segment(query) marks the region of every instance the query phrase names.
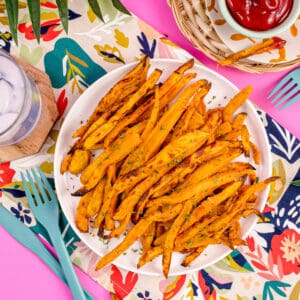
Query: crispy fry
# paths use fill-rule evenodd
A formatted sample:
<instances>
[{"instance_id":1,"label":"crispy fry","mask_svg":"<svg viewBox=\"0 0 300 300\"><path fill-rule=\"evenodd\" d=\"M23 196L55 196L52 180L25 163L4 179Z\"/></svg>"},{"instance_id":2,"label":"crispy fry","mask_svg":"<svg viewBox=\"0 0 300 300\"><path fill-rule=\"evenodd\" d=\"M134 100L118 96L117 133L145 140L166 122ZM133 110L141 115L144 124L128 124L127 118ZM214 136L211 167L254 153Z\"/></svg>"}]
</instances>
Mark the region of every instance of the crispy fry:
<instances>
[{"instance_id":1,"label":"crispy fry","mask_svg":"<svg viewBox=\"0 0 300 300\"><path fill-rule=\"evenodd\" d=\"M118 139L112 146L110 149L108 149L101 154L82 172L81 177L81 181L84 185L80 190L74 193L74 195L79 195L85 192L90 190L97 185L97 184L103 177L109 165L116 163L120 161L130 153L141 141L140 137L137 131L135 131L139 128L133 127L125 133L123 137ZM128 143L127 137L131 141Z\"/></svg>"},{"instance_id":2,"label":"crispy fry","mask_svg":"<svg viewBox=\"0 0 300 300\"><path fill-rule=\"evenodd\" d=\"M252 151L252 156L255 163L258 164L260 163L260 152L256 145L252 142L250 140L250 147Z\"/></svg>"},{"instance_id":3,"label":"crispy fry","mask_svg":"<svg viewBox=\"0 0 300 300\"><path fill-rule=\"evenodd\" d=\"M189 266L192 262L193 261L200 255L207 246L208 245L202 245L204 246L200 246L191 253L185 257L184 261L182 262L182 266L186 266L185 267ZM212 243L211 240L210 243Z\"/></svg>"},{"instance_id":4,"label":"crispy fry","mask_svg":"<svg viewBox=\"0 0 300 300\"><path fill-rule=\"evenodd\" d=\"M190 102L188 106L177 123L174 129L172 136L173 139L187 132L189 128L190 121L196 108L204 97L206 96L209 91L212 85L205 80L201 80L203 81L203 86L194 96Z\"/></svg>"},{"instance_id":5,"label":"crispy fry","mask_svg":"<svg viewBox=\"0 0 300 300\"><path fill-rule=\"evenodd\" d=\"M250 137L247 127L244 125L242 125L241 130L241 139L245 155L245 156L249 157L250 155Z\"/></svg>"},{"instance_id":6,"label":"crispy fry","mask_svg":"<svg viewBox=\"0 0 300 300\"><path fill-rule=\"evenodd\" d=\"M108 191L111 189L116 177L116 164L114 164L109 166L107 173L107 178L105 186L105 197L104 201L105 203L109 201L105 206L108 208L104 211L101 212L105 215L105 224L104 229L109 230L113 230L115 226L114 225L113 215L115 211L117 205L117 201L118 199L116 197L111 199L110 197L108 200Z\"/></svg>"},{"instance_id":7,"label":"crispy fry","mask_svg":"<svg viewBox=\"0 0 300 300\"><path fill-rule=\"evenodd\" d=\"M274 38L264 39L263 41L247 48L232 54L227 57L223 59L218 61L220 65L225 66L230 65L241 59L243 59L253 55L269 51L275 48L279 49L285 46L285 41L276 37Z\"/></svg>"},{"instance_id":8,"label":"crispy fry","mask_svg":"<svg viewBox=\"0 0 300 300\"><path fill-rule=\"evenodd\" d=\"M137 268L140 268L147 263L151 261L156 257L162 254L163 252L163 248L162 246L158 246L156 247L152 247L146 251L143 251L142 255L141 255L137 265Z\"/></svg>"},{"instance_id":9,"label":"crispy fry","mask_svg":"<svg viewBox=\"0 0 300 300\"><path fill-rule=\"evenodd\" d=\"M198 165L223 153L225 149L229 146L228 142L218 141L216 143L207 145L204 146L183 161L176 167L163 176L157 184L153 186L149 193L153 198L157 198L169 192L174 188L180 183L184 181L187 177L190 174L196 169Z\"/></svg>"},{"instance_id":10,"label":"crispy fry","mask_svg":"<svg viewBox=\"0 0 300 300\"><path fill-rule=\"evenodd\" d=\"M149 56L144 56L138 64L130 71L121 78L108 92L99 102L88 120L85 125L81 126L73 135L73 137L82 137L88 129L101 115L104 112L116 102L114 101L120 101L136 91L143 83L146 79L147 73L150 66Z\"/></svg>"},{"instance_id":11,"label":"crispy fry","mask_svg":"<svg viewBox=\"0 0 300 300\"><path fill-rule=\"evenodd\" d=\"M100 269L111 262L117 257L129 248L147 229L150 225L151 225L152 221L148 219L142 219L130 230L129 230L126 236L123 241L112 250L102 257L98 262L96 266L96 270Z\"/></svg>"},{"instance_id":12,"label":"crispy fry","mask_svg":"<svg viewBox=\"0 0 300 300\"><path fill-rule=\"evenodd\" d=\"M91 157L91 152L86 150L76 149L73 155L68 168L70 172L71 173L76 175L83 171L86 168L90 161Z\"/></svg>"},{"instance_id":13,"label":"crispy fry","mask_svg":"<svg viewBox=\"0 0 300 300\"><path fill-rule=\"evenodd\" d=\"M247 113L242 112L237 115L232 123L232 128L237 130L241 129L242 126L247 116Z\"/></svg>"},{"instance_id":14,"label":"crispy fry","mask_svg":"<svg viewBox=\"0 0 300 300\"><path fill-rule=\"evenodd\" d=\"M217 156L209 160L202 164L185 180L184 184L188 186L188 185L192 185L198 182L215 174L221 170L225 172L225 171L229 170L233 170L232 166L231 165L229 169L225 167L229 165L230 161L236 158L242 154L242 153L241 149L237 148L224 153L223 155ZM225 168L225 170L221 169Z\"/></svg>"},{"instance_id":15,"label":"crispy fry","mask_svg":"<svg viewBox=\"0 0 300 300\"><path fill-rule=\"evenodd\" d=\"M227 199L231 197L235 196L239 188L241 187L242 183L241 181L237 181L232 183L219 193L215 195L209 197L205 200L200 203L193 211L182 227L181 232L185 230L191 226L199 220L205 215L209 213L215 207L220 204Z\"/></svg>"},{"instance_id":16,"label":"crispy fry","mask_svg":"<svg viewBox=\"0 0 300 300\"><path fill-rule=\"evenodd\" d=\"M92 198L93 194L93 191L90 191L90 192L86 194L80 198L79 203L76 209L75 218L75 223L78 229L82 232L88 232L88 220L89 220L86 213L87 213L87 208L89 203Z\"/></svg>"},{"instance_id":17,"label":"crispy fry","mask_svg":"<svg viewBox=\"0 0 300 300\"><path fill-rule=\"evenodd\" d=\"M147 136L148 136L155 126L157 122L159 113L159 105L160 97L159 90L158 86L156 86L155 91L154 102L151 114L144 131L142 135L142 138L144 141Z\"/></svg>"},{"instance_id":18,"label":"crispy fry","mask_svg":"<svg viewBox=\"0 0 300 300\"><path fill-rule=\"evenodd\" d=\"M167 234L164 244L163 251L163 274L167 277L169 272L171 260L171 257L177 235L186 218L186 216L190 214L193 205L192 201L186 201L180 213L173 223L170 229Z\"/></svg>"},{"instance_id":19,"label":"crispy fry","mask_svg":"<svg viewBox=\"0 0 300 300\"><path fill-rule=\"evenodd\" d=\"M202 200L205 197L209 195L217 188L223 185L238 179L243 176L250 174L255 171L247 169L246 170L236 171L231 171L220 173L218 173L211 177L206 178L193 185L185 185L185 183L179 188L168 196L164 196L148 201L147 207L152 206L159 206L167 204L174 204L183 202L189 199L193 200L195 204Z\"/></svg>"},{"instance_id":20,"label":"crispy fry","mask_svg":"<svg viewBox=\"0 0 300 300\"><path fill-rule=\"evenodd\" d=\"M170 76L162 85L159 90L160 96L160 105L159 107L160 111L165 108L166 105L185 87L187 83L195 77L196 73L185 74L181 79L179 76ZM123 131L125 127L137 121L143 114L147 113L147 110L152 106L154 102L154 98L151 98L140 106L131 114L126 118L122 119L117 125L107 136L105 142L106 146L112 143L113 140Z\"/></svg>"},{"instance_id":21,"label":"crispy fry","mask_svg":"<svg viewBox=\"0 0 300 300\"><path fill-rule=\"evenodd\" d=\"M91 191L91 198L89 202L87 207L86 216L89 218L93 217L98 213L103 201L104 193L105 180L103 178L98 184L95 189Z\"/></svg>"},{"instance_id":22,"label":"crispy fry","mask_svg":"<svg viewBox=\"0 0 300 300\"><path fill-rule=\"evenodd\" d=\"M251 86L246 86L248 87L244 88L238 93L234 96L232 98L223 109L223 121L231 121L233 115L240 106L247 100L253 89L253 87Z\"/></svg>"},{"instance_id":23,"label":"crispy fry","mask_svg":"<svg viewBox=\"0 0 300 300\"><path fill-rule=\"evenodd\" d=\"M137 202L150 187L154 184L166 173L174 166L180 162L185 155L189 155L194 152L203 145L207 138L207 134L200 131L195 132L187 134L181 137L169 144L158 153L153 159L150 163L149 163L139 172L137 177L143 178L147 177L144 181L140 183L135 187L134 192L129 194L122 202L119 207L114 217L115 220L122 220L126 214L126 212L131 211ZM135 179L134 184L138 181ZM157 170L154 173L153 170ZM132 181L130 183L132 186Z\"/></svg>"},{"instance_id":24,"label":"crispy fry","mask_svg":"<svg viewBox=\"0 0 300 300\"><path fill-rule=\"evenodd\" d=\"M210 144L214 142L216 138L216 133L219 126L221 122L221 111L219 110L214 110L216 111L211 111L208 115L207 121L206 121L205 125L199 129L203 131L209 133L208 144Z\"/></svg>"},{"instance_id":25,"label":"crispy fry","mask_svg":"<svg viewBox=\"0 0 300 300\"><path fill-rule=\"evenodd\" d=\"M197 81L196 83L192 84L184 90L177 100L163 115L158 122L155 127L147 138L136 151L132 152L127 158L121 170L121 174L125 174L132 170L136 169L155 155L173 127L179 119L190 99L205 83L202 81ZM128 162L133 162L129 165Z\"/></svg>"},{"instance_id":26,"label":"crispy fry","mask_svg":"<svg viewBox=\"0 0 300 300\"><path fill-rule=\"evenodd\" d=\"M147 92L149 89L153 88L160 76L162 71L157 69L152 72L149 78L140 88L137 92L133 94L123 106L105 123L101 126L96 129L92 134L87 137L83 143L83 149L94 149L95 145L101 143L105 137L116 125L133 107Z\"/></svg>"},{"instance_id":27,"label":"crispy fry","mask_svg":"<svg viewBox=\"0 0 300 300\"><path fill-rule=\"evenodd\" d=\"M147 229L141 237L141 241L143 249L143 253L144 251L146 252L150 249L155 236L156 226L156 222L152 222Z\"/></svg>"},{"instance_id":28,"label":"crispy fry","mask_svg":"<svg viewBox=\"0 0 300 300\"><path fill-rule=\"evenodd\" d=\"M61 164L60 171L61 174L64 174L69 168L70 163L71 163L73 156L73 152L71 151L67 153L63 160Z\"/></svg>"}]
</instances>

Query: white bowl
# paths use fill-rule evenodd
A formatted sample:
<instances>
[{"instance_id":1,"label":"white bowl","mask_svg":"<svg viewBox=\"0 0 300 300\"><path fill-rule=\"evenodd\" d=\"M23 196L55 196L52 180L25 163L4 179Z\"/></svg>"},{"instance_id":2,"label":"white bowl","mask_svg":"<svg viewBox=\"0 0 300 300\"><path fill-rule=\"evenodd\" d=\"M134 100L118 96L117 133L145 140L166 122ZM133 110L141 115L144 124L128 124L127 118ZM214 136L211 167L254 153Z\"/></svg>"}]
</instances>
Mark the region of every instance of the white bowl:
<instances>
[{"instance_id":1,"label":"white bowl","mask_svg":"<svg viewBox=\"0 0 300 300\"><path fill-rule=\"evenodd\" d=\"M285 31L289 29L292 24L295 23L300 13L300 0L294 0L292 8L287 18L281 23L275 27L271 29L264 31L256 31L248 29L239 24L232 16L228 7L225 0L218 0L219 7L222 14L227 23L234 29L238 32L246 36L254 38L270 38L276 36Z\"/></svg>"}]
</instances>

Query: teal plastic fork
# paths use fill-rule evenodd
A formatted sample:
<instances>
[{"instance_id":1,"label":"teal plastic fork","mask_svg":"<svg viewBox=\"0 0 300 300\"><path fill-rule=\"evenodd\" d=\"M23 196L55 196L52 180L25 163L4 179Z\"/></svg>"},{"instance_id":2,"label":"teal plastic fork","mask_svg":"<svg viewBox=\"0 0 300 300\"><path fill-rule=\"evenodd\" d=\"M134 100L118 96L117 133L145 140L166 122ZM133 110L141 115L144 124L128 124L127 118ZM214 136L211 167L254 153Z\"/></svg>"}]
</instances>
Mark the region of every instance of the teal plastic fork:
<instances>
[{"instance_id":1,"label":"teal plastic fork","mask_svg":"<svg viewBox=\"0 0 300 300\"><path fill-rule=\"evenodd\" d=\"M286 75L274 88L269 94L266 98L271 100L271 103L274 103L274 106L277 107L283 104L279 109L279 110L283 110L300 100L300 68L297 68L291 72Z\"/></svg>"},{"instance_id":2,"label":"teal plastic fork","mask_svg":"<svg viewBox=\"0 0 300 300\"><path fill-rule=\"evenodd\" d=\"M27 182L23 173L21 173L22 181L26 195L28 199L30 207L33 213L42 225L44 226L48 233L55 249L73 296L75 300L85 300L86 298L74 270L61 235L58 223L59 219L59 206L57 198L51 186L46 177L41 170L37 168L39 174L38 176L34 169L31 169L31 174L27 169L26 173L29 183ZM32 190L33 196L31 193Z\"/></svg>"}]
</instances>

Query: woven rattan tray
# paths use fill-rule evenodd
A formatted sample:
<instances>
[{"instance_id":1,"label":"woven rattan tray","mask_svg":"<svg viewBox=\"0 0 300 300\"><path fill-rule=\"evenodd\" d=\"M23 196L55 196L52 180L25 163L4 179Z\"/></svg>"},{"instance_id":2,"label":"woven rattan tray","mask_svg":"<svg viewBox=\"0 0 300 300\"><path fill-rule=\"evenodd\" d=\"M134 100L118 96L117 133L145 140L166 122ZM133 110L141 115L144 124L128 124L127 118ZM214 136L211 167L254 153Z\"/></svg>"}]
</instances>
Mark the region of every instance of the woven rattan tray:
<instances>
[{"instance_id":1,"label":"woven rattan tray","mask_svg":"<svg viewBox=\"0 0 300 300\"><path fill-rule=\"evenodd\" d=\"M208 17L206 11L207 9L205 0L167 0L173 12L176 21L180 29L186 38L192 42L194 46L215 61L222 59L232 53L232 52L223 42L217 34ZM294 60L278 64L259 63L246 59L241 60L233 64L232 66L241 70L252 73L275 72L290 68L291 67L300 62L300 58Z\"/></svg>"}]
</instances>

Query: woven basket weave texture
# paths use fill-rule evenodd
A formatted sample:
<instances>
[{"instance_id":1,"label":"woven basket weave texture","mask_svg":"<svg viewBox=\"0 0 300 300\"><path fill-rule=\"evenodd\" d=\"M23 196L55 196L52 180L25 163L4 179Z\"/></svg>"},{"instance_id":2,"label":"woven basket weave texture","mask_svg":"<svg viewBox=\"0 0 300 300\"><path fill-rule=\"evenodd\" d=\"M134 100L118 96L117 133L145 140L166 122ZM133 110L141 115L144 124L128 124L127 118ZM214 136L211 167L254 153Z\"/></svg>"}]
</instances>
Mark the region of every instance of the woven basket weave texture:
<instances>
[{"instance_id":1,"label":"woven basket weave texture","mask_svg":"<svg viewBox=\"0 0 300 300\"><path fill-rule=\"evenodd\" d=\"M207 14L208 6L207 8L205 0L168 0L169 5L171 8L177 24L186 38L192 42L194 46L216 62L231 54L233 52L225 45L216 32ZM254 73L275 72L290 68L291 67L300 62L300 58L294 60L278 64L259 63L252 61L249 59L245 59L235 62L232 66L243 71ZM211 0L212 4L215 1Z\"/></svg>"}]
</instances>

